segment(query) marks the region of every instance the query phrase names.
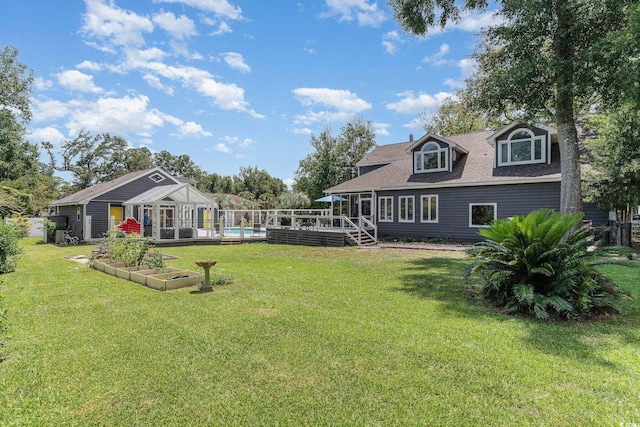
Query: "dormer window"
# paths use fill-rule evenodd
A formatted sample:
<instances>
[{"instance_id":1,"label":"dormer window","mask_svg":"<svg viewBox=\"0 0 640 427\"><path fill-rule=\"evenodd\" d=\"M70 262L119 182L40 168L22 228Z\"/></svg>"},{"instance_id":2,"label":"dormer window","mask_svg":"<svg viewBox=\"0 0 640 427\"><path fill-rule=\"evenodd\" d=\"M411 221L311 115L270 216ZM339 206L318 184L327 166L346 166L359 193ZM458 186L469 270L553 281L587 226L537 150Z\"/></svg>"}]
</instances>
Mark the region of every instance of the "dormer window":
<instances>
[{"instance_id":1,"label":"dormer window","mask_svg":"<svg viewBox=\"0 0 640 427\"><path fill-rule=\"evenodd\" d=\"M449 147L442 147L438 144L434 142L430 142L425 144L421 150L414 152L415 170L416 173L444 171L448 170Z\"/></svg>"},{"instance_id":2,"label":"dormer window","mask_svg":"<svg viewBox=\"0 0 640 427\"><path fill-rule=\"evenodd\" d=\"M547 156L546 135L536 135L529 129L519 128L510 133L506 141L498 141L498 166L517 165L523 164L542 163L546 162Z\"/></svg>"}]
</instances>

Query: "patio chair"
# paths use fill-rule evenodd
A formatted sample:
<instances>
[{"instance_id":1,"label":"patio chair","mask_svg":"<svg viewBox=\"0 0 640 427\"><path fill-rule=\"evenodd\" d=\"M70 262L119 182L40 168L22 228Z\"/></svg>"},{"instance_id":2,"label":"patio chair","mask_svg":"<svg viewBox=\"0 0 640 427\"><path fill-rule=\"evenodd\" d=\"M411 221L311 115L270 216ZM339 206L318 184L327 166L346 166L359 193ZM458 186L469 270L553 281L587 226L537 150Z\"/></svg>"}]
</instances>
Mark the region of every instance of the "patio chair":
<instances>
[{"instance_id":1,"label":"patio chair","mask_svg":"<svg viewBox=\"0 0 640 427\"><path fill-rule=\"evenodd\" d=\"M252 232L252 236L260 236L261 234L261 224L258 223L254 223L253 225Z\"/></svg>"}]
</instances>

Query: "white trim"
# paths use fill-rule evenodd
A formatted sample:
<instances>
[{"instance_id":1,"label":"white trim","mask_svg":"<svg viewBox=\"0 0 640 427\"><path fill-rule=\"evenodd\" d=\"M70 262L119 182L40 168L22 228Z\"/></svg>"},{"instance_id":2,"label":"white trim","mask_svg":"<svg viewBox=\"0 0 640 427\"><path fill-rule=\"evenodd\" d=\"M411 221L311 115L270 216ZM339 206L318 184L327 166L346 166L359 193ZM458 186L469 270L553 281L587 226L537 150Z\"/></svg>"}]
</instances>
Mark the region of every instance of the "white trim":
<instances>
[{"instance_id":1,"label":"white trim","mask_svg":"<svg viewBox=\"0 0 640 427\"><path fill-rule=\"evenodd\" d=\"M515 126L521 127L525 124L521 122L515 122L517 123L512 123L508 125L497 131L486 139L486 141L495 146L496 138L501 135L502 135L511 129L517 127ZM549 135L553 134L557 134L557 129L545 125L539 124L531 125L529 126L537 128L547 131Z\"/></svg>"},{"instance_id":2,"label":"white trim","mask_svg":"<svg viewBox=\"0 0 640 427\"><path fill-rule=\"evenodd\" d=\"M393 222L393 196L378 196L378 216L377 221L380 222ZM386 201L390 206L391 207L390 218L386 218L386 215L384 215L385 220L384 218L383 220L382 210L383 206L382 200L385 199ZM386 204L385 202L385 206L386 208Z\"/></svg>"},{"instance_id":3,"label":"white trim","mask_svg":"<svg viewBox=\"0 0 640 427\"><path fill-rule=\"evenodd\" d=\"M455 148L464 153L468 153L468 151L456 143L441 136L429 132L417 140L407 148L405 150L406 153L410 153L417 147L421 145L427 141L431 138L439 141L444 143L450 147Z\"/></svg>"},{"instance_id":4,"label":"white trim","mask_svg":"<svg viewBox=\"0 0 640 427\"><path fill-rule=\"evenodd\" d=\"M473 206L493 206L494 210L494 217L493 221L497 221L497 203L469 203L469 227L472 228L487 228L490 226L488 225L476 225L472 224L472 210Z\"/></svg>"},{"instance_id":5,"label":"white trim","mask_svg":"<svg viewBox=\"0 0 640 427\"><path fill-rule=\"evenodd\" d=\"M435 141L427 141L421 149L413 152L413 173L426 173L446 171L450 171L450 153L451 147L443 147ZM426 154L435 154L439 166L435 168L424 169L423 156ZM425 152L424 149L431 144L435 145L437 148ZM444 165L440 165L441 157L441 153L444 153Z\"/></svg>"},{"instance_id":6,"label":"white trim","mask_svg":"<svg viewBox=\"0 0 640 427\"><path fill-rule=\"evenodd\" d=\"M487 181L468 183L454 183L442 185L422 185L395 187L381 187L375 190L378 191L390 191L409 190L432 189L446 188L469 187L475 187L499 185L548 183L561 182L561 177L556 178L536 179L528 179L530 180L523 179L508 181ZM356 193L365 191L369 191L366 189L350 189L348 190L341 190L340 193Z\"/></svg>"},{"instance_id":7,"label":"white trim","mask_svg":"<svg viewBox=\"0 0 640 427\"><path fill-rule=\"evenodd\" d=\"M415 196L398 196L398 222L405 223L415 223ZM411 214L411 219L402 219L403 214L408 214L409 212L408 207L408 203L406 206L407 210L403 213L401 201L404 199L411 200L412 207Z\"/></svg>"},{"instance_id":8,"label":"white trim","mask_svg":"<svg viewBox=\"0 0 640 427\"><path fill-rule=\"evenodd\" d=\"M420 218L420 222L423 223L438 223L439 221L439 195L421 195L420 200L421 213ZM424 217L424 199L426 198L435 198L436 202L436 205L435 220L425 220ZM431 209L431 205L429 202L429 210ZM433 215L429 215L430 218Z\"/></svg>"},{"instance_id":9,"label":"white trim","mask_svg":"<svg viewBox=\"0 0 640 427\"><path fill-rule=\"evenodd\" d=\"M519 127L515 129L509 134L505 140L496 140L496 148L497 166L506 166L530 164L547 163L547 135L535 135L531 129ZM530 159L519 161L511 161L512 151L512 144L519 142L526 142L529 141ZM511 139L515 134L520 132L524 132L528 134L529 138L514 140ZM535 146L537 141L540 141L541 159L535 159ZM506 145L507 147L507 161L503 161L502 154L502 148Z\"/></svg>"}]
</instances>

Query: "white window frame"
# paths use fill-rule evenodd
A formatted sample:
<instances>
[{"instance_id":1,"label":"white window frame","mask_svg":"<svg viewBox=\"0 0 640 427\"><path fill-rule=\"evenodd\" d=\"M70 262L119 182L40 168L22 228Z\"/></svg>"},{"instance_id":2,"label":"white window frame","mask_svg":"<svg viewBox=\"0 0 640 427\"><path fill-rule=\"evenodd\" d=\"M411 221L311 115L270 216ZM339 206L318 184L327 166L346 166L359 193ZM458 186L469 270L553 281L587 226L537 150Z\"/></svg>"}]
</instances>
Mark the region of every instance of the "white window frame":
<instances>
[{"instance_id":1,"label":"white window frame","mask_svg":"<svg viewBox=\"0 0 640 427\"><path fill-rule=\"evenodd\" d=\"M399 215L398 222L409 223L415 223L415 196L399 196ZM402 209L402 201L406 199L405 208L406 209ZM412 208L413 209L409 210L409 202L410 202ZM409 213L412 214L409 219Z\"/></svg>"},{"instance_id":2,"label":"white window frame","mask_svg":"<svg viewBox=\"0 0 640 427\"><path fill-rule=\"evenodd\" d=\"M421 223L439 223L439 195L421 195ZM433 216L431 210L431 199L435 199L435 219L431 219ZM425 199L429 199L428 206L428 217L429 219L425 220Z\"/></svg>"},{"instance_id":3,"label":"white window frame","mask_svg":"<svg viewBox=\"0 0 640 427\"><path fill-rule=\"evenodd\" d=\"M547 150L546 135L535 135L529 128L518 128L510 133L506 140L498 141L497 153L498 161L498 166L504 166L528 164L547 163ZM519 161L511 161L512 151L512 144L516 142L526 142L527 140L530 144L530 159ZM538 140L540 142L541 150L541 159L535 159L535 145ZM511 140L511 138L519 132L526 132L531 137L527 138ZM507 162L503 161L502 154L503 146L507 146Z\"/></svg>"},{"instance_id":4,"label":"white window frame","mask_svg":"<svg viewBox=\"0 0 640 427\"><path fill-rule=\"evenodd\" d=\"M382 196L378 198L378 222L393 222L393 196ZM386 214L386 208L390 206L390 214L388 217Z\"/></svg>"},{"instance_id":5,"label":"white window frame","mask_svg":"<svg viewBox=\"0 0 640 427\"><path fill-rule=\"evenodd\" d=\"M473 218L472 214L473 210L473 207L478 206L492 206L493 208L494 216L493 221L495 222L497 219L497 203L469 203L469 227L472 228L487 228L490 226L488 225L483 225L485 224L480 225L472 223Z\"/></svg>"},{"instance_id":6,"label":"white window frame","mask_svg":"<svg viewBox=\"0 0 640 427\"><path fill-rule=\"evenodd\" d=\"M433 141L429 141L423 145L422 149L414 152L414 169L416 173L424 173L445 171L449 171L449 147L441 147L437 142ZM423 169L423 154L436 154L438 160L439 168ZM444 164L440 165L441 159L441 154L444 153ZM433 149L425 150L428 146L429 147L434 145L438 148Z\"/></svg>"}]
</instances>

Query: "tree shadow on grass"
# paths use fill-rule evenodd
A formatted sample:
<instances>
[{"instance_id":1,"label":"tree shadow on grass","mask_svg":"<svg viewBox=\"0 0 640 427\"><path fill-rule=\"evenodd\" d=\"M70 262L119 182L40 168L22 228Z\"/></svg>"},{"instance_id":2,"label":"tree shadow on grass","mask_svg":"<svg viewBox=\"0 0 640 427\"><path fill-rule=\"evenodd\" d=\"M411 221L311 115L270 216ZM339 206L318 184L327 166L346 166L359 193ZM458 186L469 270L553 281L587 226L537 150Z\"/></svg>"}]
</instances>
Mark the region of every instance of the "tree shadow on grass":
<instances>
[{"instance_id":1,"label":"tree shadow on grass","mask_svg":"<svg viewBox=\"0 0 640 427\"><path fill-rule=\"evenodd\" d=\"M640 323L637 312L624 316L620 315L590 320L572 320L568 321L556 320L542 321L531 317L504 313L486 302L482 296L482 283L478 276L463 277L463 272L469 263L469 259L433 258L409 260L409 267L401 277L402 286L393 290L409 293L425 299L439 301L438 307L445 313L461 316L481 322L517 322L527 334L522 338L523 343L545 354L570 358L586 365L596 365L610 369L621 368L606 358L606 354L617 346L640 343Z\"/></svg>"}]
</instances>

